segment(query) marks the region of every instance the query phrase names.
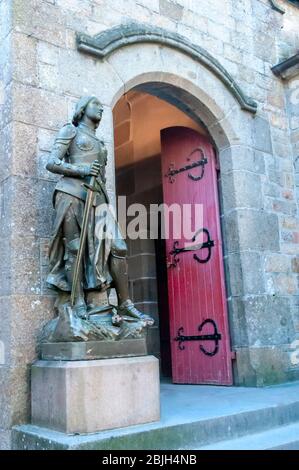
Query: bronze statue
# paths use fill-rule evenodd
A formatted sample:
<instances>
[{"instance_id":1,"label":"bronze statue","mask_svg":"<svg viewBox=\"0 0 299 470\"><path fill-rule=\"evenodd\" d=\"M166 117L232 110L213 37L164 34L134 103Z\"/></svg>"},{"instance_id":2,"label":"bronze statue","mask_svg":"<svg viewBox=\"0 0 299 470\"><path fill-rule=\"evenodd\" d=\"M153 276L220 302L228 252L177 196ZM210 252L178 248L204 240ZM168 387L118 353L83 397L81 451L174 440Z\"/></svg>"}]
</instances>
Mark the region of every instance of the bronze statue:
<instances>
[{"instance_id":1,"label":"bronze statue","mask_svg":"<svg viewBox=\"0 0 299 470\"><path fill-rule=\"evenodd\" d=\"M87 305L87 291L103 291L115 287L118 299L118 305L116 309L118 321L123 318L140 321L147 326L155 323L151 317L139 311L130 299L128 289L127 248L118 224L109 207L109 200L105 185L105 168L107 161L107 151L104 143L97 138L95 132L101 121L103 108L96 96L82 97L77 104L72 122L62 127L57 136L47 166L48 171L62 175L55 188L53 201L56 214L49 252L49 273L47 279L48 285L62 293L67 293L69 300L66 311L72 311L72 315L79 319L89 320L89 315L96 311L93 305Z\"/></svg>"}]
</instances>

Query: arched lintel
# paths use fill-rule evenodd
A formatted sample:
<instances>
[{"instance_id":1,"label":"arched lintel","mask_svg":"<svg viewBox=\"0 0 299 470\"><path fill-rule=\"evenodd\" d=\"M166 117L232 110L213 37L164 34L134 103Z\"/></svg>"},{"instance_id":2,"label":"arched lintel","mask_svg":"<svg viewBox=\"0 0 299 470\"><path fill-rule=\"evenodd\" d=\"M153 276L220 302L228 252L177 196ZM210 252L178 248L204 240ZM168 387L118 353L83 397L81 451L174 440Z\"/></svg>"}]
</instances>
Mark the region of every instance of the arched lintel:
<instances>
[{"instance_id":1,"label":"arched lintel","mask_svg":"<svg viewBox=\"0 0 299 470\"><path fill-rule=\"evenodd\" d=\"M285 9L275 0L269 0L269 2L272 8L273 9L278 12L282 14L285 14Z\"/></svg>"},{"instance_id":2,"label":"arched lintel","mask_svg":"<svg viewBox=\"0 0 299 470\"><path fill-rule=\"evenodd\" d=\"M156 43L174 48L186 54L193 59L206 67L217 76L239 103L242 109L256 114L257 108L257 103L245 94L226 69L212 56L207 51L201 47L192 43L186 38L176 33L165 30L162 28L141 23L131 22L111 28L93 37L82 33L78 33L76 38L78 50L85 53L92 55L101 59L105 58L120 48L133 44L140 43Z\"/></svg>"},{"instance_id":3,"label":"arched lintel","mask_svg":"<svg viewBox=\"0 0 299 470\"><path fill-rule=\"evenodd\" d=\"M200 125L205 128L218 152L228 148L232 145L241 144L242 141L248 143L248 137L246 133L253 117L251 114L244 113L242 123L242 133L235 128L236 119L232 119L238 112L242 113L237 104L234 105L227 114L224 114L222 109L205 91L186 79L179 78L175 75L167 73L158 73L149 72L136 76L125 84L125 86L115 91L111 104L112 109L123 94L131 90L135 90L147 93L157 97L173 105L179 109Z\"/></svg>"}]
</instances>

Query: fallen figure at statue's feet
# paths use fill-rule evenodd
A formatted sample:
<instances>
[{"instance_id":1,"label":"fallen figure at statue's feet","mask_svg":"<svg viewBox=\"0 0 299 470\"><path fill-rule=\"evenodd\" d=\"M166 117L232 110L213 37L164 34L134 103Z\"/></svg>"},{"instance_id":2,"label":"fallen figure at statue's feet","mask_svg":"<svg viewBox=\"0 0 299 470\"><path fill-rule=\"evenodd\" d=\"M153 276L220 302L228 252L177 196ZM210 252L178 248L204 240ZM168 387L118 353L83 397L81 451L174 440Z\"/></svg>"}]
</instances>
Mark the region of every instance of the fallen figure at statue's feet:
<instances>
[{"instance_id":1,"label":"fallen figure at statue's feet","mask_svg":"<svg viewBox=\"0 0 299 470\"><path fill-rule=\"evenodd\" d=\"M131 301L126 301L126 304L119 307L109 305L96 308L88 312L88 318L81 318L76 311L71 306L69 302L60 305L58 309L59 313L58 317L51 320L44 326L41 337L40 342L68 342L100 340L105 340L116 341L120 339L141 338L145 336L146 328L154 324L154 320L150 317L140 312L136 309Z\"/></svg>"}]
</instances>

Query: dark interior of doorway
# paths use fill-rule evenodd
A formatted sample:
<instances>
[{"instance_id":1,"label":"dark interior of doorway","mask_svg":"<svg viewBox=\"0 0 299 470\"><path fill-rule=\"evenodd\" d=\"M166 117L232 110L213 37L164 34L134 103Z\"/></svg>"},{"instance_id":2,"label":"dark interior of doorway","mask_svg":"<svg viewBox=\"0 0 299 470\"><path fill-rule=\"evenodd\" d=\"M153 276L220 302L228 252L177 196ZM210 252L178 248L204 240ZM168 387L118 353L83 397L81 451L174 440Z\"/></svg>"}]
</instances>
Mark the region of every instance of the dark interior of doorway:
<instances>
[{"instance_id":1,"label":"dark interior of doorway","mask_svg":"<svg viewBox=\"0 0 299 470\"><path fill-rule=\"evenodd\" d=\"M163 200L162 183L160 131L164 128L179 125L192 128L201 133L206 134L204 129L176 107L163 100L144 92L133 90L126 94L119 100L114 109L114 131L116 190L117 196L126 196L126 204L142 203L149 210L151 204L161 204ZM155 326L151 328L148 334L148 347L149 353L157 356L160 360L162 378L171 378L171 364L167 280L167 269L165 247L165 242L160 236L156 239L142 239L132 240L127 237L130 293L132 299L140 310L150 314L155 318L156 322ZM127 225L133 219L127 216Z\"/></svg>"}]
</instances>

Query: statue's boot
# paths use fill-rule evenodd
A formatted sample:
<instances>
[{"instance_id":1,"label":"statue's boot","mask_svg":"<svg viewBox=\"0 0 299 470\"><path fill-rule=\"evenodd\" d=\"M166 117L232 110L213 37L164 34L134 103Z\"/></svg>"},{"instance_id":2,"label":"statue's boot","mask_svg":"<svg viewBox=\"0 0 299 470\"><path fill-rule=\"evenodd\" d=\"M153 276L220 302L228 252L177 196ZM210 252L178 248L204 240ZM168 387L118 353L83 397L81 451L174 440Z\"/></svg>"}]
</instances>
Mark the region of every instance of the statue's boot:
<instances>
[{"instance_id":1,"label":"statue's boot","mask_svg":"<svg viewBox=\"0 0 299 470\"><path fill-rule=\"evenodd\" d=\"M70 286L74 285L73 284L74 273L75 267L77 254L79 246L80 239L78 238L66 243L65 260L65 270L67 279ZM75 303L72 309L80 318L84 319L88 319L87 305L86 305L83 287L83 270L81 265L78 278L76 294Z\"/></svg>"},{"instance_id":2,"label":"statue's boot","mask_svg":"<svg viewBox=\"0 0 299 470\"><path fill-rule=\"evenodd\" d=\"M137 309L132 301L129 297L128 280L128 270L127 261L125 256L125 250L118 249L116 252L117 245L112 252L110 263L111 274L113 278L118 298L118 304L117 311L118 315L123 316L127 316L138 320L143 321L149 326L154 325L154 319L148 315L143 313Z\"/></svg>"},{"instance_id":3,"label":"statue's boot","mask_svg":"<svg viewBox=\"0 0 299 470\"><path fill-rule=\"evenodd\" d=\"M124 317L126 316L134 318L140 321L144 321L148 326L152 326L154 323L154 319L148 315L143 313L137 309L132 301L128 297L128 299L121 303L117 308L117 312L120 316Z\"/></svg>"},{"instance_id":4,"label":"statue's boot","mask_svg":"<svg viewBox=\"0 0 299 470\"><path fill-rule=\"evenodd\" d=\"M73 307L74 310L78 316L82 319L87 319L89 318L89 314L87 311L87 306L84 297L79 297L76 301L74 306Z\"/></svg>"}]
</instances>

